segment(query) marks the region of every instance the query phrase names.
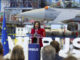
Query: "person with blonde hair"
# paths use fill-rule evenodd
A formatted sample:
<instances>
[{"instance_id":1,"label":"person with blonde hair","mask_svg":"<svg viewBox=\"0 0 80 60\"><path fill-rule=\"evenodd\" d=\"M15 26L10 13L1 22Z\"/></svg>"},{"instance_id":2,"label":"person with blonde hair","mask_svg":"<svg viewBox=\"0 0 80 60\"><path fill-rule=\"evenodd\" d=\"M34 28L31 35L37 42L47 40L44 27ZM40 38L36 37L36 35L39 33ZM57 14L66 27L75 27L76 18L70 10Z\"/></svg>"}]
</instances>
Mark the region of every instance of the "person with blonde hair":
<instances>
[{"instance_id":1,"label":"person with blonde hair","mask_svg":"<svg viewBox=\"0 0 80 60\"><path fill-rule=\"evenodd\" d=\"M45 60L55 60L55 56L56 52L54 47L53 49L53 47L49 45L50 46L47 46L43 47L42 54L42 59Z\"/></svg>"},{"instance_id":2,"label":"person with blonde hair","mask_svg":"<svg viewBox=\"0 0 80 60\"><path fill-rule=\"evenodd\" d=\"M1 56L0 55L0 60L4 60L5 59Z\"/></svg>"},{"instance_id":3,"label":"person with blonde hair","mask_svg":"<svg viewBox=\"0 0 80 60\"><path fill-rule=\"evenodd\" d=\"M10 60L25 60L23 49L21 46L18 45L14 47L12 52Z\"/></svg>"}]
</instances>

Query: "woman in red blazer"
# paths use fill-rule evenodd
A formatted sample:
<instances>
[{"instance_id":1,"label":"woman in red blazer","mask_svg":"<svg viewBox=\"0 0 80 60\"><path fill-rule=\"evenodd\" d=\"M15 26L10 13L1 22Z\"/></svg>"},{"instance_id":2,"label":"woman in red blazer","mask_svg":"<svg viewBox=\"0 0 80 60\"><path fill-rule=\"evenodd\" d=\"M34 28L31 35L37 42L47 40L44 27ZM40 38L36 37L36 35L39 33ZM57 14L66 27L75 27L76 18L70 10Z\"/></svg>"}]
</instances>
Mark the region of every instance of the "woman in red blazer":
<instances>
[{"instance_id":1,"label":"woman in red blazer","mask_svg":"<svg viewBox=\"0 0 80 60\"><path fill-rule=\"evenodd\" d=\"M45 37L45 29L41 28L40 26L40 22L39 21L35 21L34 23L34 27L32 28L31 33L33 37L32 38L32 43L37 43L38 39L39 41L40 47L42 47L43 46L42 41L42 37ZM39 38L36 36L34 36L38 34L40 37Z\"/></svg>"}]
</instances>

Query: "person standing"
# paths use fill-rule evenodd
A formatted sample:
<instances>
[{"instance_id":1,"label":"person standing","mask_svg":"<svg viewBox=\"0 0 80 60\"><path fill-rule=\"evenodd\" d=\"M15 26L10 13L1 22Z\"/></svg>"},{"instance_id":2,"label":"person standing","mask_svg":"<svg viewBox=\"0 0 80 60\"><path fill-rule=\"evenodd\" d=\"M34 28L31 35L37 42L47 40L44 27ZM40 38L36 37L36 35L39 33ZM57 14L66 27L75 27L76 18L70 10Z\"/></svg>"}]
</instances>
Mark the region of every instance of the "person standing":
<instances>
[{"instance_id":1,"label":"person standing","mask_svg":"<svg viewBox=\"0 0 80 60\"><path fill-rule=\"evenodd\" d=\"M34 25L31 31L32 39L32 43L39 43L40 45L41 48L43 46L42 41L42 37L45 37L45 29L41 28L40 22L39 21L35 21L34 24Z\"/></svg>"}]
</instances>

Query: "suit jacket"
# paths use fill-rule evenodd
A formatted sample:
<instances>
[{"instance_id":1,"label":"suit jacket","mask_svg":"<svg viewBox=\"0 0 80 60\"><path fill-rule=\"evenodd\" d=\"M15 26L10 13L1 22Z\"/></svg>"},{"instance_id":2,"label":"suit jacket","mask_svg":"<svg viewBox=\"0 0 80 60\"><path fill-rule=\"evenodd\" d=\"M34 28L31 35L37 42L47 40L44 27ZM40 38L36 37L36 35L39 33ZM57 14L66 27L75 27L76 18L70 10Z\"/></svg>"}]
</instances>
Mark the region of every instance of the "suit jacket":
<instances>
[{"instance_id":1,"label":"suit jacket","mask_svg":"<svg viewBox=\"0 0 80 60\"><path fill-rule=\"evenodd\" d=\"M55 56L55 60L63 60L63 57L62 57L57 54Z\"/></svg>"}]
</instances>

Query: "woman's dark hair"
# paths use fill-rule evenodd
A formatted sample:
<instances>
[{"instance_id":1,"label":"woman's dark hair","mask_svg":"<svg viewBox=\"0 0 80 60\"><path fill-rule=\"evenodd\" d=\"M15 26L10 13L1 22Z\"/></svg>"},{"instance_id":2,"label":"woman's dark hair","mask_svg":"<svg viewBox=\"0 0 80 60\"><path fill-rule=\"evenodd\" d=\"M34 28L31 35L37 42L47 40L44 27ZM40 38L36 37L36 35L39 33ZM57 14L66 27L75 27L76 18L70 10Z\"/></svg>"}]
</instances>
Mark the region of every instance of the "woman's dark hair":
<instances>
[{"instance_id":1,"label":"woman's dark hair","mask_svg":"<svg viewBox=\"0 0 80 60\"><path fill-rule=\"evenodd\" d=\"M3 55L3 47L0 41L0 55Z\"/></svg>"},{"instance_id":2,"label":"woman's dark hair","mask_svg":"<svg viewBox=\"0 0 80 60\"><path fill-rule=\"evenodd\" d=\"M18 45L14 47L12 52L10 60L25 60L23 49L21 46Z\"/></svg>"},{"instance_id":3,"label":"woman's dark hair","mask_svg":"<svg viewBox=\"0 0 80 60\"><path fill-rule=\"evenodd\" d=\"M37 22L39 26L38 29L40 29L40 22L39 21L35 21L34 23L34 27L33 27L35 30L35 25Z\"/></svg>"}]
</instances>

